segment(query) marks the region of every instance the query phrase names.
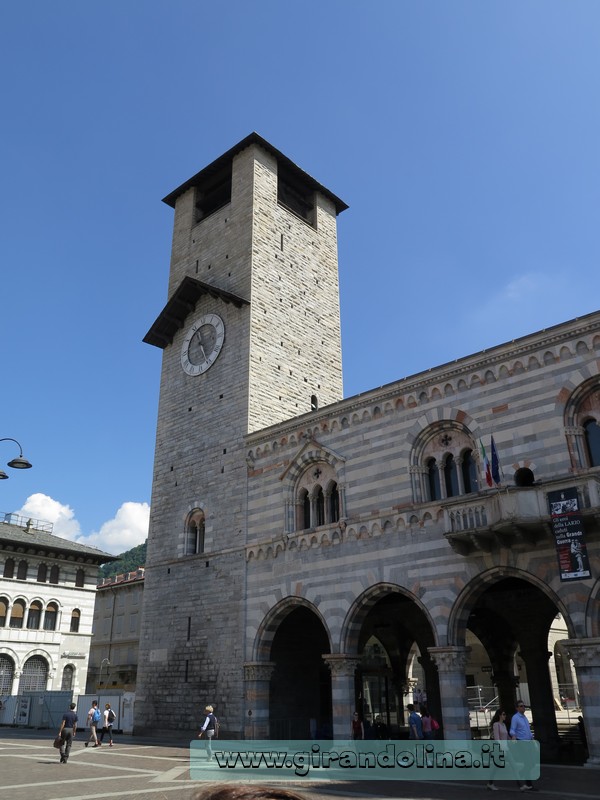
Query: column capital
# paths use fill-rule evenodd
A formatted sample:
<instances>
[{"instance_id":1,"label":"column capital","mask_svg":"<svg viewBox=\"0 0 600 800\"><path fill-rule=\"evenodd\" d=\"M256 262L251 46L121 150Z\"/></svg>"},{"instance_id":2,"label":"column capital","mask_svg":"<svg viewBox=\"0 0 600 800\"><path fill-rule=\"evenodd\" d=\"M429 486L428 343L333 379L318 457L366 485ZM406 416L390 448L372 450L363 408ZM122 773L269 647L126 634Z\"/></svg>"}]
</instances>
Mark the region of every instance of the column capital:
<instances>
[{"instance_id":1,"label":"column capital","mask_svg":"<svg viewBox=\"0 0 600 800\"><path fill-rule=\"evenodd\" d=\"M358 666L361 660L359 656L350 656L346 654L326 654L321 656L334 676L340 676L353 677Z\"/></svg>"},{"instance_id":2,"label":"column capital","mask_svg":"<svg viewBox=\"0 0 600 800\"><path fill-rule=\"evenodd\" d=\"M567 649L569 656L573 661L576 668L580 668L593 667L600 668L600 636L595 638L573 639L561 640L560 643Z\"/></svg>"},{"instance_id":3,"label":"column capital","mask_svg":"<svg viewBox=\"0 0 600 800\"><path fill-rule=\"evenodd\" d=\"M450 672L464 671L467 663L471 648L464 646L442 646L440 647L428 647L427 651L433 660L437 667L439 672Z\"/></svg>"},{"instance_id":4,"label":"column capital","mask_svg":"<svg viewBox=\"0 0 600 800\"><path fill-rule=\"evenodd\" d=\"M268 681L271 677L276 665L274 662L246 662L244 665L244 682L257 681Z\"/></svg>"}]
</instances>

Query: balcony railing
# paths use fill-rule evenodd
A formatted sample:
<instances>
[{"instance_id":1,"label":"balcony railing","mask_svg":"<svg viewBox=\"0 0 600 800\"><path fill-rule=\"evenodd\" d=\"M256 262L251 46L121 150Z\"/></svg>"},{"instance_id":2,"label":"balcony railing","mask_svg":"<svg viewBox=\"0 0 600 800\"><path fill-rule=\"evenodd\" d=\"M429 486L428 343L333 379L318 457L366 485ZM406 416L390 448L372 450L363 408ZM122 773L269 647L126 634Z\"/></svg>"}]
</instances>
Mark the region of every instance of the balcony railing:
<instances>
[{"instance_id":1,"label":"balcony railing","mask_svg":"<svg viewBox=\"0 0 600 800\"><path fill-rule=\"evenodd\" d=\"M553 535L547 497L548 492L574 487L578 489L579 513L593 525L585 525L589 531L600 528L600 481L597 476L583 476L571 476L559 480L549 481L529 487L510 486L478 494L470 499L464 496L443 501L445 536L454 550L464 556L476 551L490 552L500 547L512 547L520 544L531 545L543 538Z\"/></svg>"}]
</instances>

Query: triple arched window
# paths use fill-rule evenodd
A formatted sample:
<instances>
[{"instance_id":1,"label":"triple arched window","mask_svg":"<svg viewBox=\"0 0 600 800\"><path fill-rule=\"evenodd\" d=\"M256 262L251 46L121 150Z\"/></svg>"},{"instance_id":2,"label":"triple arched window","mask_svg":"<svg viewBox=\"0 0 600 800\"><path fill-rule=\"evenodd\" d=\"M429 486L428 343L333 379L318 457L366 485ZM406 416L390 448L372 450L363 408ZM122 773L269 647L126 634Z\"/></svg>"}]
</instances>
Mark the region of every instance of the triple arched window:
<instances>
[{"instance_id":1,"label":"triple arched window","mask_svg":"<svg viewBox=\"0 0 600 800\"><path fill-rule=\"evenodd\" d=\"M297 484L296 491L296 530L303 530L339 522L341 514L340 491L331 465L324 463L318 465L314 465L304 472Z\"/></svg>"},{"instance_id":2,"label":"triple arched window","mask_svg":"<svg viewBox=\"0 0 600 800\"><path fill-rule=\"evenodd\" d=\"M415 443L411 457L411 474L415 502L427 502L438 501L479 491L480 486L478 457L474 442L468 430L457 423L444 423L431 426L422 432Z\"/></svg>"}]
</instances>

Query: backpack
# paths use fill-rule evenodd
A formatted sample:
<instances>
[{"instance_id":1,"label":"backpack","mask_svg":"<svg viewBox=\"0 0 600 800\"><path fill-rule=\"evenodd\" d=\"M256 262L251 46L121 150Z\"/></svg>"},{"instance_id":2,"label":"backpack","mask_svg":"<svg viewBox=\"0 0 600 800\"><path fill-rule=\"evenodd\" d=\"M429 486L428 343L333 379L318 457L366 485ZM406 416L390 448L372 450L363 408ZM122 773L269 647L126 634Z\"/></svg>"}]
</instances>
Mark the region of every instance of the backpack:
<instances>
[{"instance_id":1,"label":"backpack","mask_svg":"<svg viewBox=\"0 0 600 800\"><path fill-rule=\"evenodd\" d=\"M94 723L98 723L101 719L101 715L100 710L96 707L93 712L91 720Z\"/></svg>"},{"instance_id":2,"label":"backpack","mask_svg":"<svg viewBox=\"0 0 600 800\"><path fill-rule=\"evenodd\" d=\"M112 708L108 710L108 722L111 723L116 719L116 715Z\"/></svg>"},{"instance_id":3,"label":"backpack","mask_svg":"<svg viewBox=\"0 0 600 800\"><path fill-rule=\"evenodd\" d=\"M440 726L439 725L439 724L432 716L431 721L431 727L432 731L438 731Z\"/></svg>"}]
</instances>

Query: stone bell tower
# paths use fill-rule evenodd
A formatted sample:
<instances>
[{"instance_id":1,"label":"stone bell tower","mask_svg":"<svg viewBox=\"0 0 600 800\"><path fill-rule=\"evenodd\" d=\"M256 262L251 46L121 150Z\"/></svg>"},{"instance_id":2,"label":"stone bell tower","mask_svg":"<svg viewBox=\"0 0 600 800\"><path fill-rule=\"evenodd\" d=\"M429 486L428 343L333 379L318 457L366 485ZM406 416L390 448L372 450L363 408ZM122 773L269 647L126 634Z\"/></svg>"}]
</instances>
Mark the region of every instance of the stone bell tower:
<instances>
[{"instance_id":1,"label":"stone bell tower","mask_svg":"<svg viewBox=\"0 0 600 800\"><path fill-rule=\"evenodd\" d=\"M342 399L342 379L336 217L347 206L257 134L252 134L164 198L175 213L167 302L143 341L163 349L163 354L135 714L136 731L150 726L194 728L199 708L212 701L229 735L242 730L242 673L245 595L246 492L247 471L245 437L249 433Z\"/></svg>"}]
</instances>

